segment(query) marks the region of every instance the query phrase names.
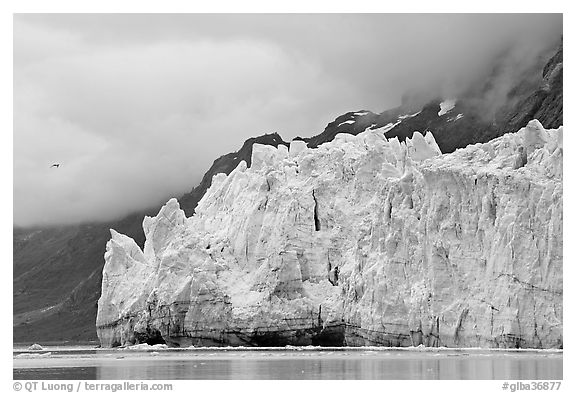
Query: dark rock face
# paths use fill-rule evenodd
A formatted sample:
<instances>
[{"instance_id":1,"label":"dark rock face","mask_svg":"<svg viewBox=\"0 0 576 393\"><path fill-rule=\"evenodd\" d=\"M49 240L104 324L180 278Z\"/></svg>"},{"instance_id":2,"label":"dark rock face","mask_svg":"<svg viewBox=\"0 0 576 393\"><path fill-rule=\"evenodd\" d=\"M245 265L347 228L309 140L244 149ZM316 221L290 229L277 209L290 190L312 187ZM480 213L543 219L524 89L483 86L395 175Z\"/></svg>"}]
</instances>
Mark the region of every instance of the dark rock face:
<instances>
[{"instance_id":1,"label":"dark rock face","mask_svg":"<svg viewBox=\"0 0 576 393\"><path fill-rule=\"evenodd\" d=\"M508 113L504 122L506 132L512 132L514 128L519 124L525 123L527 119L538 118L545 128L556 128L563 124L563 50L561 45L557 52L547 63L544 68L541 81L536 91L530 94Z\"/></svg>"},{"instance_id":2,"label":"dark rock face","mask_svg":"<svg viewBox=\"0 0 576 393\"><path fill-rule=\"evenodd\" d=\"M133 214L114 222L46 228L14 229L13 280L13 293L14 317L13 326L14 342L84 341L97 340L95 325L98 299L100 295L105 246L110 236L109 227L132 237L141 248L144 240L141 224L144 216L157 214L158 206L145 211ZM423 132L432 131L441 151L446 153L471 144L488 141L509 132L515 132L535 117L546 128L556 128L563 124L563 51L561 46L540 71L513 87L508 94L509 104L488 120L478 112L474 94L459 99L453 109L442 117L438 115L441 100L434 100L423 106L417 115L405 118L387 133L388 138L397 137L403 141L415 131ZM297 138L305 141L313 148L330 141L339 133L359 134L369 127L378 128L397 121L399 116L412 114L420 109L405 101L402 106L378 114L367 111L347 112L329 123L323 132L311 138ZM281 144L289 145L274 133L247 140L239 151L218 158L204 176L200 184L189 193L179 198L182 209L190 216L211 183L213 175L223 172L229 174L242 159L249 165L254 143L277 146ZM340 330L336 329L334 333L310 336L313 342L330 342L334 345L339 342ZM382 338L385 342L404 343L414 339L408 337ZM356 335L364 337L370 332Z\"/></svg>"}]
</instances>

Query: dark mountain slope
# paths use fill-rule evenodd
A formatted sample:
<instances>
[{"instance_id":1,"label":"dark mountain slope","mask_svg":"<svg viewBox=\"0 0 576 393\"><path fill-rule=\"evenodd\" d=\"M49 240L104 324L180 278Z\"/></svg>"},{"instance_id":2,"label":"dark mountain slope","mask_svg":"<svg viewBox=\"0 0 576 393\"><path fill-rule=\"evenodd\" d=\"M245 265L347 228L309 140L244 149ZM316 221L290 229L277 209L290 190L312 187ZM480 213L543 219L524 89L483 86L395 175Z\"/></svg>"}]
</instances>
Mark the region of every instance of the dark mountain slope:
<instances>
[{"instance_id":1,"label":"dark mountain slope","mask_svg":"<svg viewBox=\"0 0 576 393\"><path fill-rule=\"evenodd\" d=\"M155 214L156 209L132 215L114 223L86 224L52 228L39 228L29 231L20 229L14 230L14 275L13 280L14 342L41 341L78 341L95 340L96 336L92 325L95 319L102 278L103 254L110 235L109 228L113 227L123 233L130 233L139 244L143 245L144 237L141 227L142 220L145 214Z\"/></svg>"},{"instance_id":2,"label":"dark mountain slope","mask_svg":"<svg viewBox=\"0 0 576 393\"><path fill-rule=\"evenodd\" d=\"M45 228L14 229L14 277L14 313L13 330L15 342L86 341L97 339L95 330L96 306L100 293L105 246L110 237L110 227L135 239L139 246L143 245L142 219L146 215L156 215L159 206L126 217L114 222ZM423 132L432 131L443 152L449 152L472 143L484 142L508 132L516 131L533 118L538 118L546 128L555 128L562 124L562 57L561 47L548 62L536 65L526 72L526 76L508 91L505 105L495 114L487 116L480 103L482 95L490 84L483 85L458 99L453 109L439 116L441 99L432 100L424 106L405 103L399 107L378 114L368 111L349 112L338 117L326 127L322 133L310 138L297 138L305 140L311 148L330 141L339 133L358 134L366 129L386 127L388 138L397 137L402 141L416 130ZM242 159L250 165L253 144L288 145L275 133L247 140L239 150L216 159L198 186L179 198L180 204L188 216L192 215L197 204L211 184L213 175L223 172L230 173Z\"/></svg>"},{"instance_id":3,"label":"dark mountain slope","mask_svg":"<svg viewBox=\"0 0 576 393\"><path fill-rule=\"evenodd\" d=\"M13 326L14 342L89 341L97 340L95 325L97 301L100 296L104 255L111 228L131 237L142 247L145 239L142 229L142 221L145 215L156 215L160 206L132 214L116 222L27 229L15 228L13 237L14 253L13 301L14 307L14 315ZM248 139L239 151L227 154L217 159L203 177L201 183L190 192L179 198L182 207L188 216L193 214L197 204L211 184L213 175L223 172L228 174L243 160L250 164L253 144L257 143L277 146L281 144L288 145L276 132Z\"/></svg>"},{"instance_id":4,"label":"dark mountain slope","mask_svg":"<svg viewBox=\"0 0 576 393\"><path fill-rule=\"evenodd\" d=\"M546 64L542 72L542 78L537 89L511 109L502 122L505 128L505 132L511 132L524 124L531 119L536 118L547 128L556 128L563 124L563 49L561 45L556 53Z\"/></svg>"},{"instance_id":5,"label":"dark mountain slope","mask_svg":"<svg viewBox=\"0 0 576 393\"><path fill-rule=\"evenodd\" d=\"M544 69L541 73L537 70L542 68L533 67L522 75L519 82L511 87L507 93L505 101L499 106L498 111L491 113L485 87L480 89L466 92L464 96L457 99L454 108L442 116L438 115L441 99L435 100L426 105L418 115L406 119L385 134L390 138L397 137L402 141L407 137L411 137L414 131L427 132L431 130L442 152L447 153L474 143L483 143L510 132L514 132L523 127L532 119L539 119L545 128L556 128L563 124L563 78L562 49L561 45L550 60L544 65Z\"/></svg>"}]
</instances>

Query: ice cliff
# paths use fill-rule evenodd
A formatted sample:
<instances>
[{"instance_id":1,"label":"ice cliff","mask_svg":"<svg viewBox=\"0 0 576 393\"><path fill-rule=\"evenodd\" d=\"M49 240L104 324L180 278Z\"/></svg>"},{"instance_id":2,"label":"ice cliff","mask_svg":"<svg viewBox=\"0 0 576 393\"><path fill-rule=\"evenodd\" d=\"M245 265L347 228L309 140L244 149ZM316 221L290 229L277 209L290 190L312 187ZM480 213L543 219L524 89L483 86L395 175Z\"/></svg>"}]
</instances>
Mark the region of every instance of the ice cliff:
<instances>
[{"instance_id":1,"label":"ice cliff","mask_svg":"<svg viewBox=\"0 0 576 393\"><path fill-rule=\"evenodd\" d=\"M147 239L142 251L132 239L112 230L105 257L101 297L98 303L97 332L103 347L141 343L165 343L175 346L206 345L350 345L562 348L562 154L562 129L544 130L538 121L531 121L525 128L483 144L477 144L442 155L431 133L417 134L400 144L396 138L387 140L382 130L368 130L358 135L338 134L334 141L309 150L303 141L294 141L289 148L254 145L250 169L243 160L230 175L218 174L191 218L186 218L176 199L169 200L156 217L146 217L142 225Z\"/></svg>"}]
</instances>

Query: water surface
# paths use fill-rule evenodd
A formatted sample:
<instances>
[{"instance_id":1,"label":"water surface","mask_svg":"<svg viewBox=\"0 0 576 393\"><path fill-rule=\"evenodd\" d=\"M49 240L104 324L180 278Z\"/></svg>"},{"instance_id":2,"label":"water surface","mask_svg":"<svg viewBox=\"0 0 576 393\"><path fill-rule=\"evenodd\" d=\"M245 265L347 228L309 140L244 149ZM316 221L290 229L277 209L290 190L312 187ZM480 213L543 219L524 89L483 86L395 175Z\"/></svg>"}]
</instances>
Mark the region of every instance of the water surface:
<instances>
[{"instance_id":1,"label":"water surface","mask_svg":"<svg viewBox=\"0 0 576 393\"><path fill-rule=\"evenodd\" d=\"M293 349L253 350L234 349L158 350L137 351L133 350L57 350L46 348L52 353L32 353L25 351L14 351L14 379L134 379L141 380L164 379L397 379L435 379L450 380L455 379L558 380L562 378L562 351L427 350L361 349L327 349L297 350Z\"/></svg>"}]
</instances>

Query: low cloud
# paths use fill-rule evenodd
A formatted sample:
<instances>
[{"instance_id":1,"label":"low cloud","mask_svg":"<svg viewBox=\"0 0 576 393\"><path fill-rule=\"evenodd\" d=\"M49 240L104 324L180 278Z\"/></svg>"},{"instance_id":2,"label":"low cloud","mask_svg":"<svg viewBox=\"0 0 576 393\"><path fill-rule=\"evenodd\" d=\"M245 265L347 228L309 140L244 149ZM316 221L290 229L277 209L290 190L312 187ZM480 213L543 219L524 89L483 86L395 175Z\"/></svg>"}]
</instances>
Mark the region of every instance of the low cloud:
<instances>
[{"instance_id":1,"label":"low cloud","mask_svg":"<svg viewBox=\"0 0 576 393\"><path fill-rule=\"evenodd\" d=\"M409 89L431 90L446 95L455 94L483 75L495 57L509 47L516 65L526 64L559 40L562 28L561 15L16 15L14 21L14 220L16 225L41 225L112 219L182 194L194 187L216 157L239 148L246 138L275 130L285 138L316 135L336 116L350 110L369 109L377 112L398 105L401 95ZM59 169L49 167L54 161L62 164Z\"/></svg>"}]
</instances>

